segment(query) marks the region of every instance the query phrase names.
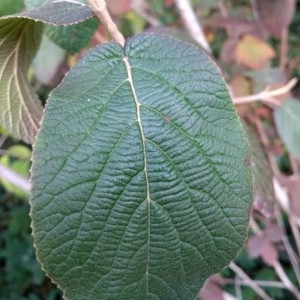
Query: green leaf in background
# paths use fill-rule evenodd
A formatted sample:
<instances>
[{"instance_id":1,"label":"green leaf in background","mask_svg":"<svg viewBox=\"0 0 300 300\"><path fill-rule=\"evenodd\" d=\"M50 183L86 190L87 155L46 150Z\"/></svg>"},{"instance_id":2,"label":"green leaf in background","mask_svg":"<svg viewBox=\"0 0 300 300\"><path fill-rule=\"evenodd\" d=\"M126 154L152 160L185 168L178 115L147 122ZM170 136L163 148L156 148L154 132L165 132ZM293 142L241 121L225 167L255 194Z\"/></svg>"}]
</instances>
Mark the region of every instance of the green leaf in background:
<instances>
[{"instance_id":1,"label":"green leaf in background","mask_svg":"<svg viewBox=\"0 0 300 300\"><path fill-rule=\"evenodd\" d=\"M45 85L53 87L57 85L61 81L62 77L57 75L59 69L63 64L66 59L66 51L64 50L53 42L44 34L42 40L40 47L36 56L33 61L32 66L34 70L34 73L39 82Z\"/></svg>"},{"instance_id":2,"label":"green leaf in background","mask_svg":"<svg viewBox=\"0 0 300 300\"><path fill-rule=\"evenodd\" d=\"M29 179L29 174L30 162L31 152L26 146L16 145L9 148L5 151L5 154L0 157L0 164L10 168L13 171L25 178ZM7 191L10 192L23 199L29 199L29 194L18 187L9 182L2 178L0 178L0 182Z\"/></svg>"},{"instance_id":3,"label":"green leaf in background","mask_svg":"<svg viewBox=\"0 0 300 300\"><path fill-rule=\"evenodd\" d=\"M207 277L211 274L219 271L233 259L244 244L252 199L251 172L244 160L250 155L247 143L224 81L214 63L194 47L164 36L150 35L139 35L127 41L124 49L116 43L109 43L88 52L70 72L50 96L43 120L41 130L35 142L33 154L31 215L37 255L48 274L63 290L66 299L194 299Z\"/></svg>"},{"instance_id":4,"label":"green leaf in background","mask_svg":"<svg viewBox=\"0 0 300 300\"><path fill-rule=\"evenodd\" d=\"M71 54L77 53L78 52L88 45L91 39L99 24L98 20L94 18L93 19L89 19L78 24L67 26L58 26L48 25L45 27L45 31L48 37L54 42L62 48L66 50ZM25 0L25 3L28 10L32 10L39 9L45 5L50 3L54 1L36 0ZM88 3L84 0L77 1L85 10ZM94 15L91 12L90 16ZM61 2L67 2L66 0Z\"/></svg>"},{"instance_id":5,"label":"green leaf in background","mask_svg":"<svg viewBox=\"0 0 300 300\"><path fill-rule=\"evenodd\" d=\"M35 0L33 1L27 0L25 4L29 10L24 12L20 14L20 16L38 21L41 21L45 23L57 25L69 25L78 23L90 18L94 16L94 14L90 8L84 0L68 1L51 0L45 1L39 1Z\"/></svg>"},{"instance_id":6,"label":"green leaf in background","mask_svg":"<svg viewBox=\"0 0 300 300\"><path fill-rule=\"evenodd\" d=\"M32 61L39 46L42 33L42 24L30 20L13 18L15 19L1 19L0 22L0 125L18 138L23 140L28 143L32 143L39 127L39 123L42 115L42 106L37 96L31 87L27 79L27 75L28 69Z\"/></svg>"},{"instance_id":7,"label":"green leaf in background","mask_svg":"<svg viewBox=\"0 0 300 300\"><path fill-rule=\"evenodd\" d=\"M45 4L47 4L55 2L63 2L67 3L68 2L72 2L76 4L76 3L80 5L80 4L85 5L87 4L87 0L70 0L72 1L64 0L24 0L25 4L27 9L30 10L38 9Z\"/></svg>"},{"instance_id":8,"label":"green leaf in background","mask_svg":"<svg viewBox=\"0 0 300 300\"><path fill-rule=\"evenodd\" d=\"M248 70L243 73L248 77L253 79L257 82L261 84L271 84L280 83L286 80L284 72L279 68L263 68L265 69L253 70Z\"/></svg>"},{"instance_id":9,"label":"green leaf in background","mask_svg":"<svg viewBox=\"0 0 300 300\"><path fill-rule=\"evenodd\" d=\"M0 16L3 16L11 14L17 13L23 10L24 6L23 0L1 0L0 3Z\"/></svg>"},{"instance_id":10,"label":"green leaf in background","mask_svg":"<svg viewBox=\"0 0 300 300\"><path fill-rule=\"evenodd\" d=\"M28 143L32 143L39 127L39 123L42 115L42 106L36 94L31 87L27 79L27 75L28 69L38 49L41 40L43 25L39 22L49 23L59 25L68 25L81 22L93 16L93 13L86 3L79 1L75 2L63 1L59 2L53 0L44 2L39 9L23 12L16 15L12 15L0 18L0 121L0 125L18 138L23 140Z\"/></svg>"},{"instance_id":11,"label":"green leaf in background","mask_svg":"<svg viewBox=\"0 0 300 300\"><path fill-rule=\"evenodd\" d=\"M67 26L56 26L50 25L46 26L45 31L46 35L54 42L69 53L74 54L78 52L87 46L91 40L92 37L98 27L99 23L97 19L93 18L85 21L78 24Z\"/></svg>"},{"instance_id":12,"label":"green leaf in background","mask_svg":"<svg viewBox=\"0 0 300 300\"><path fill-rule=\"evenodd\" d=\"M287 100L280 106L276 108L274 115L277 129L280 137L283 141L290 152L300 161L300 100L292 98Z\"/></svg>"},{"instance_id":13,"label":"green leaf in background","mask_svg":"<svg viewBox=\"0 0 300 300\"><path fill-rule=\"evenodd\" d=\"M273 174L270 167L267 156L255 132L252 127L245 122L243 122L243 126L247 135L250 147L251 153L251 162L253 173L254 199L254 207L263 215L268 218L272 217L274 212L274 208L275 198L273 184Z\"/></svg>"}]
</instances>

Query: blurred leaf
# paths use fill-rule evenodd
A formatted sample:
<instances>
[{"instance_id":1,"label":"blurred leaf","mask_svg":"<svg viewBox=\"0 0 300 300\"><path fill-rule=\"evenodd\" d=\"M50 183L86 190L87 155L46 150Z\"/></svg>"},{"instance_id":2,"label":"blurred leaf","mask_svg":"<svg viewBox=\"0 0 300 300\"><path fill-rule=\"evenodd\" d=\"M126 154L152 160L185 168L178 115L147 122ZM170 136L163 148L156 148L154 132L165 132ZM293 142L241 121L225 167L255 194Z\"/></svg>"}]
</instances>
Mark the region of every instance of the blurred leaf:
<instances>
[{"instance_id":1,"label":"blurred leaf","mask_svg":"<svg viewBox=\"0 0 300 300\"><path fill-rule=\"evenodd\" d=\"M277 224L271 224L273 223L269 224L268 224L266 228L264 229L263 233L265 238L273 242L278 242L282 241L283 236L284 238L284 233L281 227Z\"/></svg>"},{"instance_id":2,"label":"blurred leaf","mask_svg":"<svg viewBox=\"0 0 300 300\"><path fill-rule=\"evenodd\" d=\"M281 106L277 107L274 114L276 126L280 137L283 141L290 152L300 161L300 103L298 99L290 98L284 102Z\"/></svg>"},{"instance_id":3,"label":"blurred leaf","mask_svg":"<svg viewBox=\"0 0 300 300\"><path fill-rule=\"evenodd\" d=\"M123 1L117 0L108 0L107 2L107 6L109 11L112 15L120 17L131 10L131 0L121 0Z\"/></svg>"},{"instance_id":4,"label":"blurred leaf","mask_svg":"<svg viewBox=\"0 0 300 300\"><path fill-rule=\"evenodd\" d=\"M199 295L200 296L202 300L212 300L210 299L219 300L223 300L223 291L221 285L223 282L224 281L221 275L217 274L210 277L205 281L204 285L201 289Z\"/></svg>"},{"instance_id":5,"label":"blurred leaf","mask_svg":"<svg viewBox=\"0 0 300 300\"><path fill-rule=\"evenodd\" d=\"M197 3L201 9L210 9L214 8L218 6L219 0L200 0L202 1L197 1Z\"/></svg>"},{"instance_id":6,"label":"blurred leaf","mask_svg":"<svg viewBox=\"0 0 300 300\"><path fill-rule=\"evenodd\" d=\"M36 76L39 82L45 85L50 86L55 86L59 83L56 79L60 80L62 78L57 78L57 72L60 67L64 61L66 56L66 52L49 39L46 35L43 35L42 42L37 54L34 60L32 65ZM53 80L55 82L53 85Z\"/></svg>"},{"instance_id":7,"label":"blurred leaf","mask_svg":"<svg viewBox=\"0 0 300 300\"><path fill-rule=\"evenodd\" d=\"M4 166L8 167L18 174L25 178L29 178L30 158L31 152L28 148L24 146L19 145L17 146L13 146L7 149L6 153L0 157L0 164L4 165ZM0 178L0 182L3 186L8 192L12 193L20 198L28 200L29 196L28 193L25 192L20 188L16 186L2 178Z\"/></svg>"},{"instance_id":8,"label":"blurred leaf","mask_svg":"<svg viewBox=\"0 0 300 300\"><path fill-rule=\"evenodd\" d=\"M42 29L43 25L30 20L14 18L10 19L0 19L0 63L1 67L0 76L0 124L7 130L18 138L23 140L28 143L32 143L39 127L39 123L42 115L42 106L36 94L31 87L27 79L27 75L28 69L32 61L39 46L42 33Z\"/></svg>"},{"instance_id":9,"label":"blurred leaf","mask_svg":"<svg viewBox=\"0 0 300 300\"><path fill-rule=\"evenodd\" d=\"M87 4L86 0L67 1L47 0L42 1L34 0L26 0L26 5L29 10L19 14L20 17L22 17L44 22L45 23L57 25L69 25L78 23L95 16L91 9Z\"/></svg>"},{"instance_id":10,"label":"blurred leaf","mask_svg":"<svg viewBox=\"0 0 300 300\"><path fill-rule=\"evenodd\" d=\"M265 264L271 267L274 266L274 265L278 259L278 254L277 250L271 242L267 239L263 239L262 241L261 252L261 257Z\"/></svg>"},{"instance_id":11,"label":"blurred leaf","mask_svg":"<svg viewBox=\"0 0 300 300\"><path fill-rule=\"evenodd\" d=\"M48 0L37 10L25 11L16 15L5 16L0 19L0 63L1 67L0 72L0 125L18 138L23 140L28 143L32 143L39 127L39 123L42 115L42 106L36 94L31 87L27 79L27 73L30 66L39 46L42 34L43 25L41 22L49 23L59 25L68 25L81 22L93 16L93 13L84 0L78 0L77 2L69 1L64 1L58 2L54 0Z\"/></svg>"},{"instance_id":12,"label":"blurred leaf","mask_svg":"<svg viewBox=\"0 0 300 300\"><path fill-rule=\"evenodd\" d=\"M68 26L61 26L47 25L45 28L45 34L54 42L69 53L74 54L78 52L87 46L91 39L94 33L98 27L99 23L96 18L92 18L82 22L81 23Z\"/></svg>"},{"instance_id":13,"label":"blurred leaf","mask_svg":"<svg viewBox=\"0 0 300 300\"><path fill-rule=\"evenodd\" d=\"M42 284L45 278L44 274L35 258L35 252L33 246L33 242L30 231L29 205L25 202L17 204L12 203L9 210L0 205L1 228L0 233L0 257L1 261L0 268L0 300L6 300L25 299L21 296L24 295L28 289L34 286Z\"/></svg>"},{"instance_id":14,"label":"blurred leaf","mask_svg":"<svg viewBox=\"0 0 300 300\"><path fill-rule=\"evenodd\" d=\"M5 154L12 158L17 158L23 160L30 160L31 155L31 151L26 147L22 145L14 145L7 149L6 148Z\"/></svg>"},{"instance_id":15,"label":"blurred leaf","mask_svg":"<svg viewBox=\"0 0 300 300\"><path fill-rule=\"evenodd\" d=\"M260 83L265 84L271 84L284 82L286 80L286 76L280 68L263 68L265 69L257 70L246 70L244 74L249 77Z\"/></svg>"},{"instance_id":16,"label":"blurred leaf","mask_svg":"<svg viewBox=\"0 0 300 300\"><path fill-rule=\"evenodd\" d=\"M235 38L229 38L223 43L220 54L220 59L224 62L230 62L235 59L234 58L235 56L234 57L236 46L237 48L238 40Z\"/></svg>"},{"instance_id":17,"label":"blurred leaf","mask_svg":"<svg viewBox=\"0 0 300 300\"><path fill-rule=\"evenodd\" d=\"M39 8L48 0L24 0L25 5L27 10L34 10Z\"/></svg>"},{"instance_id":18,"label":"blurred leaf","mask_svg":"<svg viewBox=\"0 0 300 300\"><path fill-rule=\"evenodd\" d=\"M275 57L275 53L272 47L262 40L254 36L250 35L245 35L238 43L235 52L235 58L237 62L251 69L258 69L263 68L266 62L271 59Z\"/></svg>"},{"instance_id":19,"label":"blurred leaf","mask_svg":"<svg viewBox=\"0 0 300 300\"><path fill-rule=\"evenodd\" d=\"M248 138L249 143L251 152L251 161L254 178L254 208L260 212L260 213L269 218L273 215L275 198L273 186L273 175L265 152L261 145L259 140L255 132L247 123L243 122L243 125Z\"/></svg>"},{"instance_id":20,"label":"blurred leaf","mask_svg":"<svg viewBox=\"0 0 300 300\"><path fill-rule=\"evenodd\" d=\"M3 16L13 14L22 11L24 6L23 1L24 0L0 0L0 16Z\"/></svg>"},{"instance_id":21,"label":"blurred leaf","mask_svg":"<svg viewBox=\"0 0 300 300\"><path fill-rule=\"evenodd\" d=\"M251 92L251 81L245 77L240 75L233 77L233 78L230 83L230 86L233 93L234 97L239 97L249 95Z\"/></svg>"},{"instance_id":22,"label":"blurred leaf","mask_svg":"<svg viewBox=\"0 0 300 300\"><path fill-rule=\"evenodd\" d=\"M147 24L143 17L142 17L137 13L135 11L131 11L127 13L122 20L122 32L127 36L138 34L144 31Z\"/></svg>"},{"instance_id":23,"label":"blurred leaf","mask_svg":"<svg viewBox=\"0 0 300 300\"><path fill-rule=\"evenodd\" d=\"M250 237L249 237L246 243L249 256L252 258L256 258L260 256L262 245L263 237L261 236L254 235Z\"/></svg>"},{"instance_id":24,"label":"blurred leaf","mask_svg":"<svg viewBox=\"0 0 300 300\"><path fill-rule=\"evenodd\" d=\"M179 40L183 41L183 42L191 44L197 47L199 47L199 44L188 34L184 31L183 30L172 27L162 26L155 26L157 27L152 27L148 29L147 28L147 32L155 33L156 34L167 35Z\"/></svg>"},{"instance_id":25,"label":"blurred leaf","mask_svg":"<svg viewBox=\"0 0 300 300\"><path fill-rule=\"evenodd\" d=\"M258 0L257 5L258 13L260 17L260 21L269 32L276 37L280 37L281 33L284 28L289 26L295 11L295 0Z\"/></svg>"},{"instance_id":26,"label":"blurred leaf","mask_svg":"<svg viewBox=\"0 0 300 300\"><path fill-rule=\"evenodd\" d=\"M289 190L290 194L290 204L292 212L300 218L300 180L297 176L296 178L293 178L290 182Z\"/></svg>"}]
</instances>

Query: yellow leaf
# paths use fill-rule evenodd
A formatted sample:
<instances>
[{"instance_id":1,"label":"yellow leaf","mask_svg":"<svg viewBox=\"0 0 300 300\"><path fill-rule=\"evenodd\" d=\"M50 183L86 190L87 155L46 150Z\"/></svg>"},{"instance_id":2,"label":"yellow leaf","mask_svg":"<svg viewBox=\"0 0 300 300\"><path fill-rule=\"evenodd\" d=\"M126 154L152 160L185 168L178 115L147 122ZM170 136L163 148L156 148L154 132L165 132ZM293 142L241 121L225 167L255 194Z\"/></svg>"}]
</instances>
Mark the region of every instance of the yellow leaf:
<instances>
[{"instance_id":1,"label":"yellow leaf","mask_svg":"<svg viewBox=\"0 0 300 300\"><path fill-rule=\"evenodd\" d=\"M239 42L236 48L235 54L235 58L237 62L251 69L259 69L265 66L266 62L274 57L275 53L272 47L264 41L254 36L250 35L245 35Z\"/></svg>"},{"instance_id":2,"label":"yellow leaf","mask_svg":"<svg viewBox=\"0 0 300 300\"><path fill-rule=\"evenodd\" d=\"M251 93L251 89L252 85L251 86L251 81L245 77L240 75L238 75L233 78L230 83L230 86L234 97L239 97L248 95Z\"/></svg>"}]
</instances>

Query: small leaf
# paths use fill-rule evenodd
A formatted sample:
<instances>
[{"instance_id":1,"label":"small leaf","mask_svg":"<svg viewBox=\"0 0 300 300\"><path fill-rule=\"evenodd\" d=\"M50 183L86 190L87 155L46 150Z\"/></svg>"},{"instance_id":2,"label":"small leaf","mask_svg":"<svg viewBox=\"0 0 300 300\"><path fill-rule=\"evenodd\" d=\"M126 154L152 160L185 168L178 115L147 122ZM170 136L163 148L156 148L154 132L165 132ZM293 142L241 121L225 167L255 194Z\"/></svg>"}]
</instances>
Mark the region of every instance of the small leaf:
<instances>
[{"instance_id":1,"label":"small leaf","mask_svg":"<svg viewBox=\"0 0 300 300\"><path fill-rule=\"evenodd\" d=\"M93 12L87 4L85 0L56 0L36 1L32 2L27 0L27 5L31 8L36 8L31 10L22 12L17 16L32 19L36 21L40 21L45 23L57 25L69 25L79 23L94 16Z\"/></svg>"},{"instance_id":2,"label":"small leaf","mask_svg":"<svg viewBox=\"0 0 300 300\"><path fill-rule=\"evenodd\" d=\"M263 68L266 62L271 59L275 57L275 53L272 47L262 40L254 36L250 35L245 35L239 42L236 48L235 53L235 57L237 62L246 66L251 69L258 69Z\"/></svg>"},{"instance_id":3,"label":"small leaf","mask_svg":"<svg viewBox=\"0 0 300 300\"><path fill-rule=\"evenodd\" d=\"M276 126L280 137L283 141L290 152L300 161L300 117L299 119L300 113L300 103L298 99L290 98L284 102L281 106L277 107L274 114Z\"/></svg>"},{"instance_id":4,"label":"small leaf","mask_svg":"<svg viewBox=\"0 0 300 300\"><path fill-rule=\"evenodd\" d=\"M230 83L230 86L234 97L239 97L249 95L251 92L251 87L252 85L250 80L249 80L245 77L241 75L240 75L233 77L233 78Z\"/></svg>"},{"instance_id":5,"label":"small leaf","mask_svg":"<svg viewBox=\"0 0 300 300\"><path fill-rule=\"evenodd\" d=\"M257 0L257 7L261 22L270 33L276 37L280 37L283 29L289 26L289 25L292 20L295 10L295 0Z\"/></svg>"},{"instance_id":6,"label":"small leaf","mask_svg":"<svg viewBox=\"0 0 300 300\"><path fill-rule=\"evenodd\" d=\"M117 0L110 0L108 1L107 2L107 6L110 13L115 16L121 17L125 14L131 10L131 5L132 7L131 0L125 0L121 1Z\"/></svg>"},{"instance_id":7,"label":"small leaf","mask_svg":"<svg viewBox=\"0 0 300 300\"><path fill-rule=\"evenodd\" d=\"M98 27L99 23L94 17L93 19L89 19L82 22L81 23L68 26L61 26L47 25L45 29L45 34L54 42L69 53L74 54L78 52L87 46L91 39L94 33Z\"/></svg>"},{"instance_id":8,"label":"small leaf","mask_svg":"<svg viewBox=\"0 0 300 300\"><path fill-rule=\"evenodd\" d=\"M261 257L265 264L271 267L277 262L278 258L278 254L277 250L273 244L267 239L263 239L262 241L261 252Z\"/></svg>"},{"instance_id":9,"label":"small leaf","mask_svg":"<svg viewBox=\"0 0 300 300\"><path fill-rule=\"evenodd\" d=\"M269 224L268 224L266 228L264 229L263 233L265 238L272 242L277 242L282 241L283 237L284 237L284 233L281 227L277 224L271 224L273 223Z\"/></svg>"},{"instance_id":10,"label":"small leaf","mask_svg":"<svg viewBox=\"0 0 300 300\"><path fill-rule=\"evenodd\" d=\"M13 19L1 19L0 24L0 125L18 138L23 140L28 143L32 143L39 127L39 123L42 115L42 106L37 96L31 87L27 79L27 75L28 69L32 61L39 46L42 33L42 25L31 20Z\"/></svg>"},{"instance_id":11,"label":"small leaf","mask_svg":"<svg viewBox=\"0 0 300 300\"><path fill-rule=\"evenodd\" d=\"M58 71L61 67L66 59L66 52L54 43L44 34L42 40L41 45L35 58L32 65L34 70L35 75L39 82L45 85L54 87L61 81L62 77L57 75Z\"/></svg>"},{"instance_id":12,"label":"small leaf","mask_svg":"<svg viewBox=\"0 0 300 300\"><path fill-rule=\"evenodd\" d=\"M29 178L29 172L31 152L27 147L18 145L17 146L13 146L7 149L4 154L0 158L0 165L8 167L17 174L25 178ZM0 182L3 186L8 192L12 193L18 197L28 200L29 196L28 192L26 192L19 187L4 179L0 177ZM17 160L13 158L18 158Z\"/></svg>"},{"instance_id":13,"label":"small leaf","mask_svg":"<svg viewBox=\"0 0 300 300\"><path fill-rule=\"evenodd\" d=\"M34 145L32 175L33 188L31 214L37 254L47 272L64 291L65 299L194 299L208 276L219 271L233 259L244 244L252 199L251 172L244 160L249 154L247 143L224 81L216 67L209 58L194 47L164 36L151 35L138 35L127 41L124 48L115 43L109 43L88 52L51 94L46 108L41 130Z\"/></svg>"},{"instance_id":14,"label":"small leaf","mask_svg":"<svg viewBox=\"0 0 300 300\"><path fill-rule=\"evenodd\" d=\"M262 236L254 235L247 239L247 244L246 242L248 252L250 257L253 258L257 258L260 256L262 247L263 239L263 237Z\"/></svg>"},{"instance_id":15,"label":"small leaf","mask_svg":"<svg viewBox=\"0 0 300 300\"><path fill-rule=\"evenodd\" d=\"M39 123L42 115L42 107L36 94L31 87L27 79L27 75L28 69L37 51L41 39L43 26L40 22L49 23L59 25L68 25L78 23L93 16L93 13L84 0L69 1L65 0L48 0L41 4L39 9L27 11L21 13L0 18L0 110L0 125L18 138L23 140L28 143L32 143L39 127Z\"/></svg>"},{"instance_id":16,"label":"small leaf","mask_svg":"<svg viewBox=\"0 0 300 300\"><path fill-rule=\"evenodd\" d=\"M270 67L258 70L251 71L247 70L244 74L247 76L254 79L256 81L263 84L272 84L281 83L286 81L286 77L282 70L279 68L268 68Z\"/></svg>"},{"instance_id":17,"label":"small leaf","mask_svg":"<svg viewBox=\"0 0 300 300\"><path fill-rule=\"evenodd\" d=\"M275 199L273 184L273 174L270 166L268 162L268 158L265 151L262 147L258 138L254 130L247 123L243 122L243 125L247 135L250 147L251 153L251 163L253 172L254 198L254 208L267 218L271 218L273 216Z\"/></svg>"}]
</instances>

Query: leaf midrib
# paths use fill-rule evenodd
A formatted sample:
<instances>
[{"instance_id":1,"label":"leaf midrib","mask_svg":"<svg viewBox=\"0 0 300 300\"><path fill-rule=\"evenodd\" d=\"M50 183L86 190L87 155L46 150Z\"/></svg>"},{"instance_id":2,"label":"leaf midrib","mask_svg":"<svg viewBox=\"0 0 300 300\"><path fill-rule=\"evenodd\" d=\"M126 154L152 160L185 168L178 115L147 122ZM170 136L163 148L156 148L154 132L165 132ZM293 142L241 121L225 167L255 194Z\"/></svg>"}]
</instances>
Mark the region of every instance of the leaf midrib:
<instances>
[{"instance_id":1,"label":"leaf midrib","mask_svg":"<svg viewBox=\"0 0 300 300\"><path fill-rule=\"evenodd\" d=\"M148 295L149 293L149 281L148 283L149 275L149 268L150 246L150 208L151 202L149 182L147 166L146 146L145 144L146 140L143 127L142 124L140 106L141 108L141 104L138 99L135 89L131 70L131 66L129 62L128 56L125 56L123 59L126 69L128 77L128 81L130 85L133 95L136 107L137 115L137 120L140 130L142 141L144 161L144 171L146 183L147 205L148 234L147 241L147 255L146 278L146 285Z\"/></svg>"}]
</instances>

